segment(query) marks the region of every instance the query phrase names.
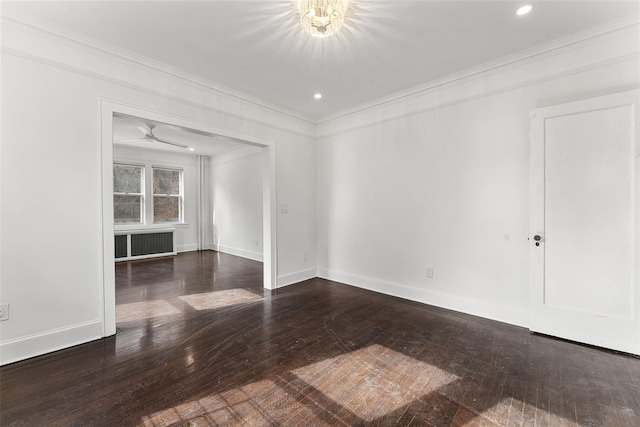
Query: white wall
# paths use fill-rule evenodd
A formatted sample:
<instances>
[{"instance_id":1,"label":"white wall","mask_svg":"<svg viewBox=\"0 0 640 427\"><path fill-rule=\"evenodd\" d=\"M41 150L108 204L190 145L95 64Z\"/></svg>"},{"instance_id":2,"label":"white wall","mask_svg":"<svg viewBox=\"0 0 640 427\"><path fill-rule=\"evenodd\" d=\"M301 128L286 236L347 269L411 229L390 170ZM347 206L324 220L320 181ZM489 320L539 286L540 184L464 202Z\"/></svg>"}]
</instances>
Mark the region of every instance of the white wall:
<instances>
[{"instance_id":1,"label":"white wall","mask_svg":"<svg viewBox=\"0 0 640 427\"><path fill-rule=\"evenodd\" d=\"M196 155L183 154L170 152L136 149L114 144L113 156L115 162L127 162L146 165L146 172L151 171L151 165L178 168L183 170L184 208L184 224L170 224L171 227L176 228L175 235L177 252L182 252L198 250L198 164ZM142 225L135 228L145 228ZM116 225L116 230L120 226Z\"/></svg>"},{"instance_id":2,"label":"white wall","mask_svg":"<svg viewBox=\"0 0 640 427\"><path fill-rule=\"evenodd\" d=\"M209 236L212 248L219 251L259 261L263 260L262 190L263 186L262 149L254 147L239 150L245 155L239 156L233 151L228 155L210 159L210 169L209 173L212 201L210 207L211 234Z\"/></svg>"},{"instance_id":3,"label":"white wall","mask_svg":"<svg viewBox=\"0 0 640 427\"><path fill-rule=\"evenodd\" d=\"M211 222L207 235L211 237L213 249L261 261L263 253L262 229L260 205L262 201L261 150L251 146L210 160L211 203L209 201ZM315 151L299 143L285 151L278 151L278 161L290 165L289 174L278 175L277 189L278 193L277 222L279 248L278 255L278 286L284 286L302 281L316 276L316 216L315 197L316 191L315 168ZM307 197L291 198L289 194L305 194ZM283 210L283 205L288 208Z\"/></svg>"},{"instance_id":4,"label":"white wall","mask_svg":"<svg viewBox=\"0 0 640 427\"><path fill-rule=\"evenodd\" d=\"M184 118L275 142L278 185L294 174L302 176L298 185L276 188L277 196L305 207L301 214L278 219L277 251L279 277L285 278L309 267L303 260L287 258L293 253L300 253L315 245L315 234L299 234L300 229L315 229L315 201L314 126L293 116L224 93L192 77L168 72L161 66L92 42L85 44L83 38L44 28L20 19L3 17L2 22L1 201L0 302L10 304L10 319L0 323L0 363L7 363L101 337L103 333L103 288L101 100L105 99L147 110Z\"/></svg>"},{"instance_id":5,"label":"white wall","mask_svg":"<svg viewBox=\"0 0 640 427\"><path fill-rule=\"evenodd\" d=\"M444 82L411 95L370 107L324 123L318 129L317 155L318 193L318 272L319 276L390 294L524 326L528 325L528 179L529 113L531 109L638 87L640 75L638 56L638 24L632 27L523 59L519 62L448 83ZM434 268L434 278L426 278L426 266Z\"/></svg>"},{"instance_id":6,"label":"white wall","mask_svg":"<svg viewBox=\"0 0 640 427\"><path fill-rule=\"evenodd\" d=\"M639 87L638 26L580 39L495 66L435 82L407 95L375 104L315 126L290 114L224 93L199 79L70 34L54 31L14 17L2 19L2 84L0 264L0 302L11 304L11 319L0 323L0 363L6 363L102 337L102 154L100 101L104 99L208 124L276 142L277 250L279 286L315 276L317 259L319 276L521 325L527 325L528 111L533 108ZM426 265L434 267L434 279L423 277Z\"/></svg>"}]
</instances>

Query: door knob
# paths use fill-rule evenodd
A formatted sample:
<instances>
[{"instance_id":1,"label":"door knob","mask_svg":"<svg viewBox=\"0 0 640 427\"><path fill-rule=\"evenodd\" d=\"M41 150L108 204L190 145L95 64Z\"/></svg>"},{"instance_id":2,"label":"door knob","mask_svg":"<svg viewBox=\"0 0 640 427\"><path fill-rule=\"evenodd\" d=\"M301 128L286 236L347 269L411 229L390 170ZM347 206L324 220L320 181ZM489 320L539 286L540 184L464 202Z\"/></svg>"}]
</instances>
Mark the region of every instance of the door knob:
<instances>
[{"instance_id":1,"label":"door knob","mask_svg":"<svg viewBox=\"0 0 640 427\"><path fill-rule=\"evenodd\" d=\"M541 241L541 236L539 235L535 235L534 238L535 241Z\"/></svg>"}]
</instances>

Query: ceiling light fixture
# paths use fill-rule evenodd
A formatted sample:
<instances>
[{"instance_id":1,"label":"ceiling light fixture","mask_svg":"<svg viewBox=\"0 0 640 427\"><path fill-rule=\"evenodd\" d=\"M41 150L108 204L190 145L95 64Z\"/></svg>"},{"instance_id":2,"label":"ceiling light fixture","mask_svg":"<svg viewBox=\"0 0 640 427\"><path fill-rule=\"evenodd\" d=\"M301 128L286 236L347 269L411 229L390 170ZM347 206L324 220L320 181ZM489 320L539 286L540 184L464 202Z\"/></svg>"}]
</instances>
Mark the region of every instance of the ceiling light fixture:
<instances>
[{"instance_id":1,"label":"ceiling light fixture","mask_svg":"<svg viewBox=\"0 0 640 427\"><path fill-rule=\"evenodd\" d=\"M311 36L322 38L337 33L343 24L348 4L348 0L298 0L298 6L300 14L301 25Z\"/></svg>"},{"instance_id":2,"label":"ceiling light fixture","mask_svg":"<svg viewBox=\"0 0 640 427\"><path fill-rule=\"evenodd\" d=\"M320 99L322 98L322 94L320 93L315 93L314 96L315 99Z\"/></svg>"},{"instance_id":3,"label":"ceiling light fixture","mask_svg":"<svg viewBox=\"0 0 640 427\"><path fill-rule=\"evenodd\" d=\"M193 152L194 150L195 152L195 148L191 147L189 147L188 150Z\"/></svg>"},{"instance_id":4,"label":"ceiling light fixture","mask_svg":"<svg viewBox=\"0 0 640 427\"><path fill-rule=\"evenodd\" d=\"M528 14L531 10L532 10L533 6L529 4L530 5L525 5L521 7L517 10L516 14L520 16Z\"/></svg>"}]
</instances>

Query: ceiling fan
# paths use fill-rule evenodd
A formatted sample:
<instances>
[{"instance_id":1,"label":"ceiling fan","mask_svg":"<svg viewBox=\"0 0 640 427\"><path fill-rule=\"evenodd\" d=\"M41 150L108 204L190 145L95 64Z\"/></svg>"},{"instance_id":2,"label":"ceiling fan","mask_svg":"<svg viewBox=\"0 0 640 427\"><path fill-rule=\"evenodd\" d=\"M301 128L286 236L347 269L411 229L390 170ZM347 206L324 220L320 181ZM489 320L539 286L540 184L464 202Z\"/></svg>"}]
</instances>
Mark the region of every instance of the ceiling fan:
<instances>
[{"instance_id":1,"label":"ceiling fan","mask_svg":"<svg viewBox=\"0 0 640 427\"><path fill-rule=\"evenodd\" d=\"M158 137L154 135L153 130L157 125L151 124L146 124L146 127L140 126L136 127L143 133L143 137L130 139L119 141L120 143L138 141L142 140L153 141L166 144L172 145L178 147L187 149L190 146L183 144L166 140Z\"/></svg>"}]
</instances>

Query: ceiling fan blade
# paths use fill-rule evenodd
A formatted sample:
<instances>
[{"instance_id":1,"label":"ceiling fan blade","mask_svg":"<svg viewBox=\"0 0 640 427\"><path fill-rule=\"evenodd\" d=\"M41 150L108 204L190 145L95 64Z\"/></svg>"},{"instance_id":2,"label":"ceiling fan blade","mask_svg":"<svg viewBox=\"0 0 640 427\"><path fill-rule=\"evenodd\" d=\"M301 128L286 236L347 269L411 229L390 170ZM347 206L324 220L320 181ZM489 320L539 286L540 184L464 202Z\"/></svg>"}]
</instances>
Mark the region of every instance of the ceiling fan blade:
<instances>
[{"instance_id":1,"label":"ceiling fan blade","mask_svg":"<svg viewBox=\"0 0 640 427\"><path fill-rule=\"evenodd\" d=\"M175 142L162 139L154 136L153 138L155 141L171 145L182 148L188 148L189 146L187 145Z\"/></svg>"}]
</instances>

